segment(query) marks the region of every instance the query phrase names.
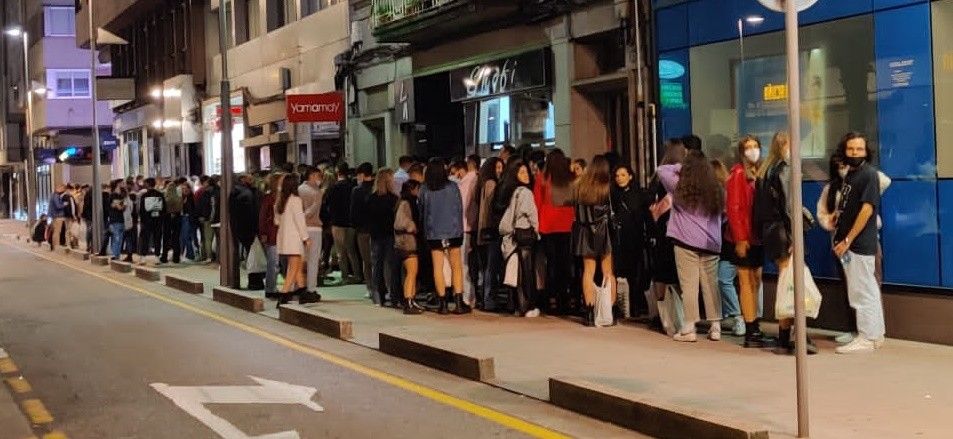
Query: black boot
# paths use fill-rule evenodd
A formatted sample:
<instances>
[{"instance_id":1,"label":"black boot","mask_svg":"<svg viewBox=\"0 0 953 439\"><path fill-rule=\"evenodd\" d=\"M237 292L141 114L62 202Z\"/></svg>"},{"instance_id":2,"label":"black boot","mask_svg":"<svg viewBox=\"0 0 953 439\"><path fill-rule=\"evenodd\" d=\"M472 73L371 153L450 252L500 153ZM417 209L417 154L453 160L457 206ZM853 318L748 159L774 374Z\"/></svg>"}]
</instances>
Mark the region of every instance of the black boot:
<instances>
[{"instance_id":1,"label":"black boot","mask_svg":"<svg viewBox=\"0 0 953 439\"><path fill-rule=\"evenodd\" d=\"M448 305L447 299L446 296L439 296L437 297L438 305L438 314L442 315L446 315L449 314Z\"/></svg>"},{"instance_id":2,"label":"black boot","mask_svg":"<svg viewBox=\"0 0 953 439\"><path fill-rule=\"evenodd\" d=\"M590 327L595 327L594 318L594 305L586 305L586 309L585 313L584 322L585 326Z\"/></svg>"},{"instance_id":3,"label":"black boot","mask_svg":"<svg viewBox=\"0 0 953 439\"><path fill-rule=\"evenodd\" d=\"M289 303L293 295L293 293L288 292L290 293L280 293L279 296L277 303L276 308L280 308L283 305L285 305Z\"/></svg>"},{"instance_id":4,"label":"black boot","mask_svg":"<svg viewBox=\"0 0 953 439\"><path fill-rule=\"evenodd\" d=\"M312 292L304 289L298 291L299 300L299 304L305 305L303 304L316 303L321 300L321 295L316 292Z\"/></svg>"},{"instance_id":5,"label":"black boot","mask_svg":"<svg viewBox=\"0 0 953 439\"><path fill-rule=\"evenodd\" d=\"M471 312L470 307L463 302L462 294L454 294L454 299L455 308L452 314L460 315L467 314Z\"/></svg>"},{"instance_id":6,"label":"black boot","mask_svg":"<svg viewBox=\"0 0 953 439\"><path fill-rule=\"evenodd\" d=\"M413 299L405 299L403 306L403 313L406 315L418 315L423 313L419 306L414 303Z\"/></svg>"},{"instance_id":7,"label":"black boot","mask_svg":"<svg viewBox=\"0 0 953 439\"><path fill-rule=\"evenodd\" d=\"M763 335L760 330L760 323L758 319L754 321L746 324L746 332L744 338L744 348L763 348L764 344Z\"/></svg>"},{"instance_id":8,"label":"black boot","mask_svg":"<svg viewBox=\"0 0 953 439\"><path fill-rule=\"evenodd\" d=\"M793 354L793 344L790 339L791 333L791 329L790 328L786 329L779 329L778 345L775 349L774 353L781 355L789 355Z\"/></svg>"}]
</instances>

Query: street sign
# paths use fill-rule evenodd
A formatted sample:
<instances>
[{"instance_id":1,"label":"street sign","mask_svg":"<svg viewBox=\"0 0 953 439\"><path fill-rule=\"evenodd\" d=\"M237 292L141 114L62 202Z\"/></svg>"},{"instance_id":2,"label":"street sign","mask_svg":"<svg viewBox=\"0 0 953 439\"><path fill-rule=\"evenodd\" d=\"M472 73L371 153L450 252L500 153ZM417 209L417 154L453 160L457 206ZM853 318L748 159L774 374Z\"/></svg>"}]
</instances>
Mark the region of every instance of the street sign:
<instances>
[{"instance_id":1,"label":"street sign","mask_svg":"<svg viewBox=\"0 0 953 439\"><path fill-rule=\"evenodd\" d=\"M288 122L293 123L324 122L337 122L342 121L344 116L343 107L343 95L339 92L329 92L331 93L316 94L286 95L286 112Z\"/></svg>"},{"instance_id":2,"label":"street sign","mask_svg":"<svg viewBox=\"0 0 953 439\"><path fill-rule=\"evenodd\" d=\"M784 0L758 0L761 4L767 8L777 12L784 12L785 2ZM817 2L819 0L793 0L795 3L795 9L798 11L803 11L807 9Z\"/></svg>"},{"instance_id":3,"label":"street sign","mask_svg":"<svg viewBox=\"0 0 953 439\"><path fill-rule=\"evenodd\" d=\"M317 390L311 387L301 386L249 376L253 380L259 384L250 386L173 386L163 383L154 383L149 385L154 389L223 438L232 439L299 439L299 434L294 430L253 437L248 435L226 420L214 414L203 405L208 404L300 404L316 412L323 412L324 408L311 400Z\"/></svg>"}]
</instances>

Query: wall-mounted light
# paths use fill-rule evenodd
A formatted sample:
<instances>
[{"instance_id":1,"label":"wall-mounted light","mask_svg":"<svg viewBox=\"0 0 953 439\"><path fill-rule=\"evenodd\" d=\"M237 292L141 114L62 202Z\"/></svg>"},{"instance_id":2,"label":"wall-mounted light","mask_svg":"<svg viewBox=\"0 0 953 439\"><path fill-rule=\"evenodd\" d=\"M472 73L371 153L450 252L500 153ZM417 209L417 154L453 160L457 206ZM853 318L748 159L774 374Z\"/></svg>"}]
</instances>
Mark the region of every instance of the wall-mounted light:
<instances>
[{"instance_id":1,"label":"wall-mounted light","mask_svg":"<svg viewBox=\"0 0 953 439\"><path fill-rule=\"evenodd\" d=\"M747 24L755 25L763 23L765 19L764 17L755 15L753 15L745 17L745 22L749 23Z\"/></svg>"},{"instance_id":2,"label":"wall-mounted light","mask_svg":"<svg viewBox=\"0 0 953 439\"><path fill-rule=\"evenodd\" d=\"M5 30L4 33L9 36L14 37L20 37L23 33L23 32L22 28L18 27L13 27Z\"/></svg>"},{"instance_id":3,"label":"wall-mounted light","mask_svg":"<svg viewBox=\"0 0 953 439\"><path fill-rule=\"evenodd\" d=\"M181 89L176 88L172 88L154 87L150 92L150 96L155 99L166 98L172 98L181 97L182 93Z\"/></svg>"}]
</instances>

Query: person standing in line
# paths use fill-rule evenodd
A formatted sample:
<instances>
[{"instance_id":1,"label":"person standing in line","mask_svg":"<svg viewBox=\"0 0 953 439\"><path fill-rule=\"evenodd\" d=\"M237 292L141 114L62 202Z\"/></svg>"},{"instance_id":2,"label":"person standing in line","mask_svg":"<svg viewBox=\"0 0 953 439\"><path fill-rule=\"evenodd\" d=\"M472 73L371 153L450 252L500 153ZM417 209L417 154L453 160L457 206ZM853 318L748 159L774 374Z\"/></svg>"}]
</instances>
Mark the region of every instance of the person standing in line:
<instances>
[{"instance_id":1,"label":"person standing in line","mask_svg":"<svg viewBox=\"0 0 953 439\"><path fill-rule=\"evenodd\" d=\"M368 230L367 199L374 189L374 181L375 177L372 163L365 162L356 167L356 185L352 191L349 210L350 222L355 231L357 248L360 256L360 262L358 266L364 280L367 292L367 298L374 299L374 292L379 286L373 285L371 251L371 237Z\"/></svg>"},{"instance_id":2,"label":"person standing in line","mask_svg":"<svg viewBox=\"0 0 953 439\"><path fill-rule=\"evenodd\" d=\"M58 185L49 199L47 210L49 215L52 219L51 243L51 251L55 251L56 247L60 245L59 238L63 232L67 220L64 211L65 207L64 204L63 195L65 192L65 185Z\"/></svg>"},{"instance_id":3,"label":"person standing in line","mask_svg":"<svg viewBox=\"0 0 953 439\"><path fill-rule=\"evenodd\" d=\"M125 201L124 220L124 233L122 242L126 253L126 256L123 261L129 263L133 263L133 254L137 252L137 239L139 219L138 202L138 194L127 185L127 197Z\"/></svg>"},{"instance_id":4,"label":"person standing in line","mask_svg":"<svg viewBox=\"0 0 953 439\"><path fill-rule=\"evenodd\" d=\"M386 168L378 170L372 191L367 198L365 212L367 219L366 227L371 241L371 254L368 262L372 264L372 272L367 284L372 287L372 299L375 304L383 306L389 298L392 307L399 308L401 301L399 274L400 269L395 254L395 234L394 227L396 210L399 199L398 195L392 191L394 173L391 169Z\"/></svg>"},{"instance_id":5,"label":"person standing in line","mask_svg":"<svg viewBox=\"0 0 953 439\"><path fill-rule=\"evenodd\" d=\"M238 245L240 258L245 258L258 233L258 226L259 198L254 183L254 177L250 174L239 174L236 179L236 183L228 199L230 210L230 224L234 242Z\"/></svg>"},{"instance_id":6,"label":"person standing in line","mask_svg":"<svg viewBox=\"0 0 953 439\"><path fill-rule=\"evenodd\" d=\"M305 174L305 182L298 187L298 193L302 200L308 234L312 244L308 249L306 275L308 291L316 292L320 275L321 252L323 248L323 232L321 214L324 195L323 183L325 173L317 168L309 168ZM278 186L273 186L274 197L277 197L280 187L280 182Z\"/></svg>"},{"instance_id":7,"label":"person standing in line","mask_svg":"<svg viewBox=\"0 0 953 439\"><path fill-rule=\"evenodd\" d=\"M288 174L282 180L281 192L276 207L275 223L278 227L277 239L277 248L279 255L286 257L288 266L282 291L277 306L288 303L292 296L297 295L301 304L310 303L316 301L307 291L303 265L303 256L307 250L307 246L312 244L309 238L302 201L298 194L299 179L297 174Z\"/></svg>"},{"instance_id":8,"label":"person standing in line","mask_svg":"<svg viewBox=\"0 0 953 439\"><path fill-rule=\"evenodd\" d=\"M764 261L764 250L760 242L753 233L753 214L755 187L760 160L761 146L760 141L754 135L747 135L738 142L738 162L733 166L727 184L727 196L726 200L729 231L724 240L734 244L733 260L738 272L740 306L744 321L745 334L744 346L748 348L760 348L764 346L759 317L762 268Z\"/></svg>"},{"instance_id":9,"label":"person standing in line","mask_svg":"<svg viewBox=\"0 0 953 439\"><path fill-rule=\"evenodd\" d=\"M258 215L259 234L258 238L264 250L266 259L265 288L265 298L278 299L277 281L279 262L277 243L278 227L275 220L277 203L284 177L284 174L272 173L267 178L267 189L261 204ZM304 204L304 197L300 194L301 189L299 186L299 194ZM305 214L307 223L307 209L305 208ZM309 237L312 236L309 229Z\"/></svg>"},{"instance_id":10,"label":"person standing in line","mask_svg":"<svg viewBox=\"0 0 953 439\"><path fill-rule=\"evenodd\" d=\"M179 243L181 254L185 256L189 261L196 261L196 250L194 244L196 232L194 226L196 219L195 213L196 209L195 201L191 184L187 180L180 183L179 188L182 200L182 210L180 218L180 243Z\"/></svg>"},{"instance_id":11,"label":"person standing in line","mask_svg":"<svg viewBox=\"0 0 953 439\"><path fill-rule=\"evenodd\" d=\"M670 288L678 289L678 278L675 260L673 240L667 236L668 224L671 216L672 196L667 192L656 173L648 187L649 203L647 209L647 215L650 219L647 223L648 243L650 249L650 270L652 274L652 290L656 305L665 300L666 294ZM679 139L672 139L667 142L665 152L660 161L659 165L668 165L682 163L687 155L687 150ZM660 316L658 321L654 322L657 328L665 329Z\"/></svg>"},{"instance_id":12,"label":"person standing in line","mask_svg":"<svg viewBox=\"0 0 953 439\"><path fill-rule=\"evenodd\" d=\"M105 218L110 235L111 241L111 259L115 260L119 260L122 250L122 246L125 229L125 217L124 213L126 209L126 196L123 188L117 186L110 195L109 199L104 199L104 203L108 203L108 214Z\"/></svg>"},{"instance_id":13,"label":"person standing in line","mask_svg":"<svg viewBox=\"0 0 953 439\"><path fill-rule=\"evenodd\" d=\"M681 342L696 342L696 323L700 319L699 304L699 284L706 309L706 317L710 321L709 340L718 341L721 337L720 321L722 313L717 281L717 269L722 242L721 230L725 199L725 186L718 181L710 164L700 150L690 148L684 163L659 166L657 173L664 187L673 197L672 213L668 227L668 236L674 240L676 266L682 293L684 318L673 340Z\"/></svg>"},{"instance_id":14,"label":"person standing in line","mask_svg":"<svg viewBox=\"0 0 953 439\"><path fill-rule=\"evenodd\" d=\"M502 241L498 231L499 222L493 223L493 202L499 179L503 172L504 164L499 158L491 157L484 162L480 169L475 197L477 205L477 216L476 241L479 261L482 274L482 310L486 312L494 312L496 308L494 292L500 282L502 271L502 258L501 247Z\"/></svg>"},{"instance_id":15,"label":"person standing in line","mask_svg":"<svg viewBox=\"0 0 953 439\"><path fill-rule=\"evenodd\" d=\"M210 261L212 252L212 233L209 219L211 215L211 198L209 189L210 185L210 176L204 175L199 178L199 186L194 195L196 202L196 215L197 227L200 237L200 261Z\"/></svg>"},{"instance_id":16,"label":"person standing in line","mask_svg":"<svg viewBox=\"0 0 953 439\"><path fill-rule=\"evenodd\" d=\"M521 160L515 160L508 167L507 177L500 185L501 196L510 200L499 226L499 231L502 237L502 252L505 260L516 257L516 274L507 273L506 277L516 277L516 284L514 290L516 313L522 317L538 317L540 312L536 304L536 281L534 255L534 246L538 240L539 218L533 195L530 189L531 181L529 167ZM510 264L506 263L507 272L510 268Z\"/></svg>"},{"instance_id":17,"label":"person standing in line","mask_svg":"<svg viewBox=\"0 0 953 439\"><path fill-rule=\"evenodd\" d=\"M180 263L181 248L180 243L181 227L182 223L181 220L183 205L183 197L180 191L180 186L176 182L169 179L164 190L164 194L166 210L163 223L163 243L162 252L160 258L160 263L167 263L169 250L172 252L172 262L176 264Z\"/></svg>"},{"instance_id":18,"label":"person standing in line","mask_svg":"<svg viewBox=\"0 0 953 439\"><path fill-rule=\"evenodd\" d=\"M879 242L876 220L881 199L880 180L877 170L872 163L873 155L865 136L855 131L844 136L838 146L838 151L850 169L839 192L841 201L838 207L833 252L839 257L845 273L850 305L856 312L858 336L851 342L834 350L840 354L848 354L872 352L882 347L885 339L885 324L881 293L876 274L876 258Z\"/></svg>"},{"instance_id":19,"label":"person standing in line","mask_svg":"<svg viewBox=\"0 0 953 439\"><path fill-rule=\"evenodd\" d=\"M405 155L398 158L398 168L394 174L394 193L400 193L404 183L410 179L409 172L410 167L415 163L412 157Z\"/></svg>"},{"instance_id":20,"label":"person standing in line","mask_svg":"<svg viewBox=\"0 0 953 439\"><path fill-rule=\"evenodd\" d=\"M415 180L409 180L402 185L400 201L397 206L393 225L394 233L394 245L396 256L401 259L405 274L402 285L404 315L418 315L425 311L423 307L415 302L416 287L418 272L418 254L421 248L419 239L420 231L420 219L418 199L420 183Z\"/></svg>"},{"instance_id":21,"label":"person standing in line","mask_svg":"<svg viewBox=\"0 0 953 439\"><path fill-rule=\"evenodd\" d=\"M735 282L738 277L738 268L735 264L735 245L726 238L730 233L726 209L722 225L722 245L718 267L718 283L722 306L722 327L732 328L732 333L737 336L742 336L746 331L742 314ZM729 172L724 163L714 158L710 163L719 182L726 187L729 176Z\"/></svg>"},{"instance_id":22,"label":"person standing in line","mask_svg":"<svg viewBox=\"0 0 953 439\"><path fill-rule=\"evenodd\" d=\"M328 190L325 206L329 213L334 244L338 254L338 262L340 266L342 284L352 284L363 283L363 279L360 279L361 271L360 259L356 245L356 233L351 223L350 212L351 197L355 184L349 177L350 169L346 162L338 165L336 174L337 180Z\"/></svg>"},{"instance_id":23,"label":"person standing in line","mask_svg":"<svg viewBox=\"0 0 953 439\"><path fill-rule=\"evenodd\" d=\"M535 203L538 209L539 230L546 260L545 289L538 306L542 306L542 310L548 314L557 315L567 315L570 311L570 280L573 270L572 255L567 251L571 246L571 234L574 215L572 204L572 184L574 177L570 168L570 161L560 149L554 149L546 157L543 170L537 174L533 189ZM551 301L555 299L555 310L551 306Z\"/></svg>"},{"instance_id":24,"label":"person standing in line","mask_svg":"<svg viewBox=\"0 0 953 439\"><path fill-rule=\"evenodd\" d=\"M143 263L147 256L154 253L157 257L161 249L162 218L165 216L165 202L163 194L156 189L156 180L153 178L147 178L144 182L145 190L139 198L139 215L141 226L139 241L139 253Z\"/></svg>"},{"instance_id":25,"label":"person standing in line","mask_svg":"<svg viewBox=\"0 0 953 439\"><path fill-rule=\"evenodd\" d=\"M645 238L645 214L648 203L648 195L634 180L634 172L628 164L619 164L614 169L614 184L612 188L612 204L616 227L616 238L613 242L613 253L617 277L627 279L629 287L629 297L630 309L622 312L631 311L632 316L644 316L650 314L650 308L644 293L649 283L647 268Z\"/></svg>"},{"instance_id":26,"label":"person standing in line","mask_svg":"<svg viewBox=\"0 0 953 439\"><path fill-rule=\"evenodd\" d=\"M477 173L478 169L479 157L472 154L466 161L458 161L451 165L451 180L458 184L462 199L463 211L464 240L462 249L463 257L464 285L464 302L471 307L476 307L476 296L475 287L478 281L478 276L475 269L477 265L473 259L476 253L473 249L475 242L475 232L477 220L478 206L475 200L475 194L478 177Z\"/></svg>"},{"instance_id":27,"label":"person standing in line","mask_svg":"<svg viewBox=\"0 0 953 439\"><path fill-rule=\"evenodd\" d=\"M455 305L454 314L464 314L470 312L469 307L463 303L462 297L463 291L462 247L463 241L463 211L462 200L458 186L449 180L447 170L442 161L438 159L431 159L425 171L425 182L419 196L420 215L423 225L425 239L432 259L433 277L439 304L438 313L447 315L446 280L444 276L444 259L449 258L452 276L451 283Z\"/></svg>"},{"instance_id":28,"label":"person standing in line","mask_svg":"<svg viewBox=\"0 0 953 439\"><path fill-rule=\"evenodd\" d=\"M92 253L93 249L92 248L93 243L92 239L93 229L93 214L92 189L89 185L85 185L83 193L83 205L84 207L81 216L86 228L85 235L86 247L87 253Z\"/></svg>"},{"instance_id":29,"label":"person standing in line","mask_svg":"<svg viewBox=\"0 0 953 439\"><path fill-rule=\"evenodd\" d=\"M587 168L587 164L586 159L578 158L571 161L571 171L575 179L577 180L583 176Z\"/></svg>"},{"instance_id":30,"label":"person standing in line","mask_svg":"<svg viewBox=\"0 0 953 439\"><path fill-rule=\"evenodd\" d=\"M582 258L583 272L581 278L585 309L584 325L595 326L595 311L596 291L595 276L597 265L601 268L603 283L609 290L611 303L617 303L616 284L613 263L610 224L611 203L610 199L611 179L608 161L602 156L596 156L576 183L574 198L574 215L572 251L578 257Z\"/></svg>"}]
</instances>

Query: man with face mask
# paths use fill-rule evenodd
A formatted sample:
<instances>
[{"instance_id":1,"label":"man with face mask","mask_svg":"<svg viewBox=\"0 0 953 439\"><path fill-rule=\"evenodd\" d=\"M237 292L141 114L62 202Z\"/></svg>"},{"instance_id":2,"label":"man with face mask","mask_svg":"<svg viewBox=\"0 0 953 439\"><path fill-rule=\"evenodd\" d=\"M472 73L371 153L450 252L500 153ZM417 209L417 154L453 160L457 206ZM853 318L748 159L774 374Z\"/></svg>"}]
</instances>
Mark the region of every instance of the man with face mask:
<instances>
[{"instance_id":1,"label":"man with face mask","mask_svg":"<svg viewBox=\"0 0 953 439\"><path fill-rule=\"evenodd\" d=\"M850 168L841 186L834 238L834 253L839 258L844 269L850 305L856 311L858 335L851 343L837 348L835 352L843 354L870 352L880 348L884 342L885 328L880 289L875 272L877 250L879 245L876 218L880 203L880 181L877 169L870 163L871 155L865 136L858 133L847 133L838 146L838 151Z\"/></svg>"}]
</instances>

